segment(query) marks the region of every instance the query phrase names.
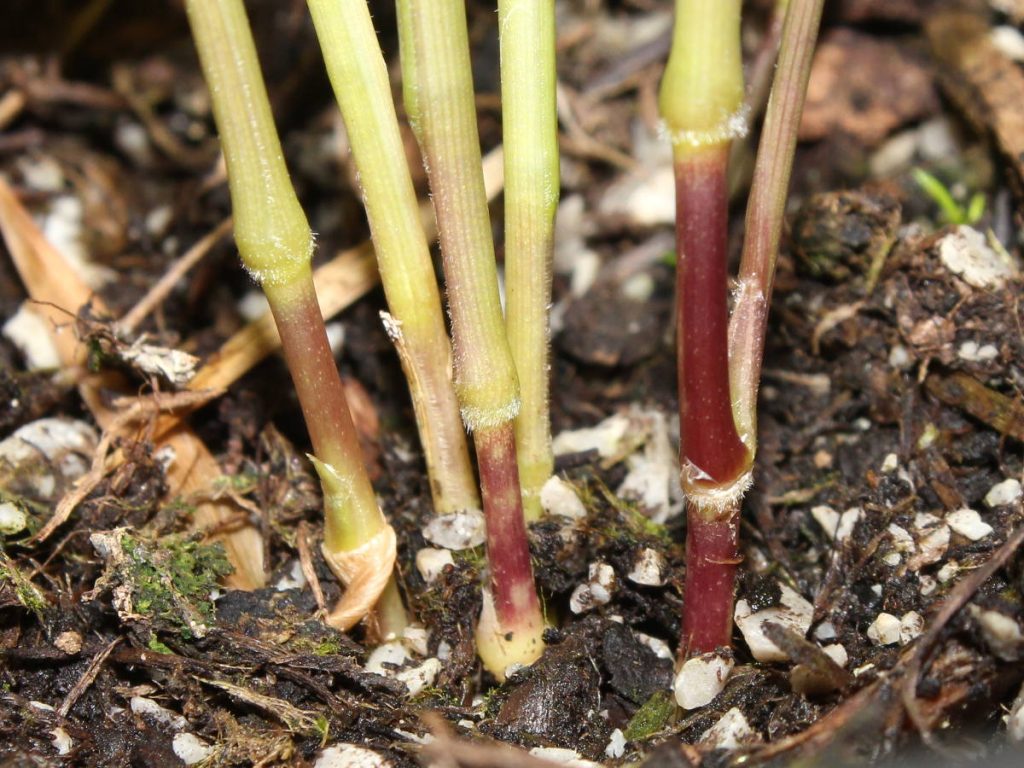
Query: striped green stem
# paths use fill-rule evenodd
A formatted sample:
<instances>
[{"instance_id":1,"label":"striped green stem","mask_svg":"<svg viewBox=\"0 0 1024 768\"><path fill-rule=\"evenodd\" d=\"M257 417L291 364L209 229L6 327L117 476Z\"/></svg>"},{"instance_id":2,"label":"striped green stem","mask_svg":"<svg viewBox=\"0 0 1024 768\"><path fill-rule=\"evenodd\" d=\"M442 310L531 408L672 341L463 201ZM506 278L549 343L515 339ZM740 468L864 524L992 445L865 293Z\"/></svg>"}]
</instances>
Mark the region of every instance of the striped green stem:
<instances>
[{"instance_id":1,"label":"striped green stem","mask_svg":"<svg viewBox=\"0 0 1024 768\"><path fill-rule=\"evenodd\" d=\"M504 142L506 322L507 336L519 379L522 405L515 424L517 457L527 520L541 517L540 489L553 473L549 407L548 310L551 296L554 220L559 194L559 163L557 137L554 0L499 0L499 17L503 138Z\"/></svg>"},{"instance_id":2,"label":"striped green stem","mask_svg":"<svg viewBox=\"0 0 1024 768\"><path fill-rule=\"evenodd\" d=\"M327 555L353 552L390 529L380 510L362 460L357 437L328 341L313 285L311 267L313 237L288 175L242 0L187 0L186 9L205 77L209 87L227 168L233 210L235 239L245 267L261 285L270 303L310 436L325 492L324 550Z\"/></svg>"},{"instance_id":3,"label":"striped green stem","mask_svg":"<svg viewBox=\"0 0 1024 768\"><path fill-rule=\"evenodd\" d=\"M385 317L386 327L397 348L408 381L428 471L436 513L445 513L481 507L452 382L452 353L443 318L440 295L401 138L385 64L365 0L308 0L329 76L349 136L391 317Z\"/></svg>"},{"instance_id":4,"label":"striped green stem","mask_svg":"<svg viewBox=\"0 0 1024 768\"><path fill-rule=\"evenodd\" d=\"M530 663L542 652L543 623L529 559L512 425L520 407L518 382L502 316L487 202L484 190L464 4L458 0L398 0L399 26L406 108L424 156L438 222L455 353L456 388L465 426L474 433L488 533L488 552L491 563L492 626L481 623L477 633L478 650L487 668L501 679L510 663Z\"/></svg>"}]
</instances>

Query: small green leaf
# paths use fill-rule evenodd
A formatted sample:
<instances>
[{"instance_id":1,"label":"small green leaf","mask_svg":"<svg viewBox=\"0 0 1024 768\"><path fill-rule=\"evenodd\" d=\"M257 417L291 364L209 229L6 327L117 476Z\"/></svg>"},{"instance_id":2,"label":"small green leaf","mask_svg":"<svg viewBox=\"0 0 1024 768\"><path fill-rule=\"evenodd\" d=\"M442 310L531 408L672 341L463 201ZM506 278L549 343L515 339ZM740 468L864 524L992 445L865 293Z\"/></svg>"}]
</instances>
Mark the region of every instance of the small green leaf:
<instances>
[{"instance_id":1,"label":"small green leaf","mask_svg":"<svg viewBox=\"0 0 1024 768\"><path fill-rule=\"evenodd\" d=\"M956 202L947 187L935 176L920 168L914 168L911 173L915 181L922 190L939 208L943 221L959 225L967 222L968 217L961 206Z\"/></svg>"},{"instance_id":2,"label":"small green leaf","mask_svg":"<svg viewBox=\"0 0 1024 768\"><path fill-rule=\"evenodd\" d=\"M972 224L976 223L984 216L986 207L986 199L983 193L977 192L970 199L966 213L966 223Z\"/></svg>"},{"instance_id":3,"label":"small green leaf","mask_svg":"<svg viewBox=\"0 0 1024 768\"><path fill-rule=\"evenodd\" d=\"M676 704L670 691L656 691L638 710L628 724L623 734L627 741L638 741L646 739L664 729L676 711Z\"/></svg>"}]
</instances>

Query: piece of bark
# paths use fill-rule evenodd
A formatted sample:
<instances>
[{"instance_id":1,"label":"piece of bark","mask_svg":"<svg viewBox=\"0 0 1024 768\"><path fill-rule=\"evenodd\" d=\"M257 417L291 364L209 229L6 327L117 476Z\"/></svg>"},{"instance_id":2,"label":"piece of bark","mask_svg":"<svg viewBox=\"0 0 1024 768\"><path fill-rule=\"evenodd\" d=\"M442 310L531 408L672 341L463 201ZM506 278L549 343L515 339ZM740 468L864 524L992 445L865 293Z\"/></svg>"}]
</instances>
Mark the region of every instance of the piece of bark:
<instances>
[{"instance_id":1,"label":"piece of bark","mask_svg":"<svg viewBox=\"0 0 1024 768\"><path fill-rule=\"evenodd\" d=\"M945 377L936 374L928 375L925 385L929 393L945 404L960 408L1002 434L1024 441L1024 404L1018 399L1009 397L989 388L966 373L956 373Z\"/></svg>"},{"instance_id":2,"label":"piece of bark","mask_svg":"<svg viewBox=\"0 0 1024 768\"><path fill-rule=\"evenodd\" d=\"M848 29L838 29L824 35L814 57L799 136L802 141L822 139L836 132L847 134L866 146L877 145L898 127L935 113L939 107L931 72L917 56L905 46Z\"/></svg>"},{"instance_id":3,"label":"piece of bark","mask_svg":"<svg viewBox=\"0 0 1024 768\"><path fill-rule=\"evenodd\" d=\"M993 43L988 22L984 17L963 12L951 12L937 15L926 24L926 31L933 55L939 67L939 82L943 90L961 111L966 119L981 133L990 136L997 149L1007 158L1018 193L1024 193L1024 75L1019 66Z\"/></svg>"}]
</instances>

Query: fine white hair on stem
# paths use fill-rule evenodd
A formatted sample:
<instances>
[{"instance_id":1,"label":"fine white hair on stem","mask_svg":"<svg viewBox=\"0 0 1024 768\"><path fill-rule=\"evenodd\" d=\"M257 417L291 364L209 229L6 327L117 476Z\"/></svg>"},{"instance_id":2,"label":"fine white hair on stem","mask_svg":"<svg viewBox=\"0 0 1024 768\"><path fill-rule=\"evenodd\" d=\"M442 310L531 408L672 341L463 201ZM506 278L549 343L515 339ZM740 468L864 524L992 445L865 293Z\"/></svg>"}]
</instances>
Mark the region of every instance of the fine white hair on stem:
<instances>
[{"instance_id":1,"label":"fine white hair on stem","mask_svg":"<svg viewBox=\"0 0 1024 768\"><path fill-rule=\"evenodd\" d=\"M735 514L737 507L753 483L753 471L748 471L727 486L711 485L700 485L698 481L703 472L691 463L687 461L680 469L681 481L688 503L692 504L702 516L710 518L726 518Z\"/></svg>"},{"instance_id":2,"label":"fine white hair on stem","mask_svg":"<svg viewBox=\"0 0 1024 768\"><path fill-rule=\"evenodd\" d=\"M496 427L515 419L521 409L521 402L519 398L515 398L498 407L480 407L465 405L461 408L461 415L466 428L470 432Z\"/></svg>"},{"instance_id":3,"label":"fine white hair on stem","mask_svg":"<svg viewBox=\"0 0 1024 768\"><path fill-rule=\"evenodd\" d=\"M750 105L744 103L731 113L722 116L721 120L710 129L702 130L671 130L663 121L659 125L659 134L676 146L701 147L718 145L736 139L745 137L749 130Z\"/></svg>"}]
</instances>

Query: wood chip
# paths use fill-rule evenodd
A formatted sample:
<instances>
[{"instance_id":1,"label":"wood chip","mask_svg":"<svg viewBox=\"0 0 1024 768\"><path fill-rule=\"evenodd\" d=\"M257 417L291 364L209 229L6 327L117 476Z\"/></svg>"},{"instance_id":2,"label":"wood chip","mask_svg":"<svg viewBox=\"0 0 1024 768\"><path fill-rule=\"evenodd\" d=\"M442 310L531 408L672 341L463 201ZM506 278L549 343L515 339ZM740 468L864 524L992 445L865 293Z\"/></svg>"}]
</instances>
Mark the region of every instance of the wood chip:
<instances>
[{"instance_id":1,"label":"wood chip","mask_svg":"<svg viewBox=\"0 0 1024 768\"><path fill-rule=\"evenodd\" d=\"M990 135L999 151L1009 160L1018 192L1024 191L1024 75L1019 66L993 43L987 18L969 13L951 12L936 15L925 26L933 54L939 66L939 81L942 88L963 114L980 132Z\"/></svg>"},{"instance_id":2,"label":"wood chip","mask_svg":"<svg viewBox=\"0 0 1024 768\"><path fill-rule=\"evenodd\" d=\"M1019 441L1024 441L1024 402L1017 398L1012 398L989 388L968 374L960 372L945 377L937 374L929 375L925 383L926 390L934 397L946 404L959 408L988 425L1000 433L1014 438Z\"/></svg>"},{"instance_id":3,"label":"wood chip","mask_svg":"<svg viewBox=\"0 0 1024 768\"><path fill-rule=\"evenodd\" d=\"M897 127L938 111L938 100L933 88L931 72L904 46L847 29L838 29L824 35L814 58L800 130L800 140L820 140L838 131L853 137L866 146L877 145Z\"/></svg>"}]
</instances>

